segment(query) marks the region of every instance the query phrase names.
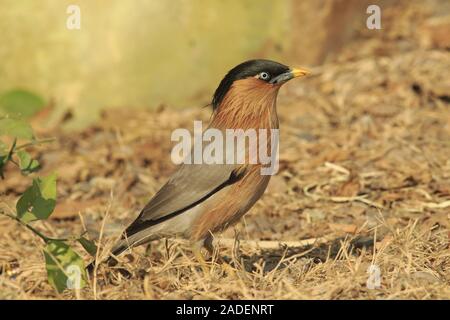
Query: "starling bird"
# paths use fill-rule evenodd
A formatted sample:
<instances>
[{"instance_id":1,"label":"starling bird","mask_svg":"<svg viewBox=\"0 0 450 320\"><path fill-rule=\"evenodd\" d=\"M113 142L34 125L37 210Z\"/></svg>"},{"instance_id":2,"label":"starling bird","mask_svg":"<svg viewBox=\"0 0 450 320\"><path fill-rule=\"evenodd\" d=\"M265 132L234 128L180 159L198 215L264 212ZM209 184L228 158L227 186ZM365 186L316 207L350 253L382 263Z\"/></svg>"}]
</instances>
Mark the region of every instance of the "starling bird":
<instances>
[{"instance_id":1,"label":"starling bird","mask_svg":"<svg viewBox=\"0 0 450 320\"><path fill-rule=\"evenodd\" d=\"M112 249L110 254L117 256L128 248L140 245L157 239L178 236L191 240L197 253L203 245L212 254L212 234L221 231L237 222L254 204L262 195L268 184L271 175L261 175L261 163L249 163L247 151L244 163L200 164L181 164L176 171L142 210L137 218L124 232L122 237ZM270 60L251 60L240 64L229 71L220 83L213 96L212 103L213 112L209 127L223 132L227 129L278 129L279 125L276 109L276 99L280 87L291 79L309 74L306 70L292 68ZM268 145L272 144L269 138Z\"/></svg>"}]
</instances>

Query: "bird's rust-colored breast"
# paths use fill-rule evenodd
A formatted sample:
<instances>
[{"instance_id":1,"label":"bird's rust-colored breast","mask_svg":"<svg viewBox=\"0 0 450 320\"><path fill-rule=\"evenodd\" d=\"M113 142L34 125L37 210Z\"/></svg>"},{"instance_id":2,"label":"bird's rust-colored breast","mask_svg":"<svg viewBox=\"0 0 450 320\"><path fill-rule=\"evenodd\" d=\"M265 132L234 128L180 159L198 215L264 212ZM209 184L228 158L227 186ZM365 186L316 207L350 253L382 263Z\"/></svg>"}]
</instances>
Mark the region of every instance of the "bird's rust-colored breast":
<instances>
[{"instance_id":1,"label":"bird's rust-colored breast","mask_svg":"<svg viewBox=\"0 0 450 320\"><path fill-rule=\"evenodd\" d=\"M276 110L276 98L279 86L268 84L258 79L250 78L236 81L231 88L214 114L209 127L222 130L229 129L268 129L267 150L271 151L270 130L279 128ZM235 183L223 189L210 200L204 211L194 223L190 238L195 241L205 238L211 232L220 231L233 224L248 211L263 194L271 177L261 174L261 163L253 164L248 163L248 153L245 163L237 166L236 170L242 173L242 178Z\"/></svg>"}]
</instances>

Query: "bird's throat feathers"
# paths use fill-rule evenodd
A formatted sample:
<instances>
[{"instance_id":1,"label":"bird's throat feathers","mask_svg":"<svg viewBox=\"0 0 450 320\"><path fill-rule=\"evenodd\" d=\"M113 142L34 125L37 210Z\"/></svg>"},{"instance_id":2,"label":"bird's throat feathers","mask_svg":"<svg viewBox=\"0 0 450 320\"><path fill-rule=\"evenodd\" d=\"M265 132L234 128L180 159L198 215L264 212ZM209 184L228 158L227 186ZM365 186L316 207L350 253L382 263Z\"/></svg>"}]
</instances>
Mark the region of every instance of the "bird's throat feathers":
<instances>
[{"instance_id":1,"label":"bird's throat feathers","mask_svg":"<svg viewBox=\"0 0 450 320\"><path fill-rule=\"evenodd\" d=\"M278 120L276 112L276 99L280 86L267 83L256 78L252 77L234 81L218 108L214 112L212 121L210 127L222 129L233 129L264 128L278 128Z\"/></svg>"}]
</instances>

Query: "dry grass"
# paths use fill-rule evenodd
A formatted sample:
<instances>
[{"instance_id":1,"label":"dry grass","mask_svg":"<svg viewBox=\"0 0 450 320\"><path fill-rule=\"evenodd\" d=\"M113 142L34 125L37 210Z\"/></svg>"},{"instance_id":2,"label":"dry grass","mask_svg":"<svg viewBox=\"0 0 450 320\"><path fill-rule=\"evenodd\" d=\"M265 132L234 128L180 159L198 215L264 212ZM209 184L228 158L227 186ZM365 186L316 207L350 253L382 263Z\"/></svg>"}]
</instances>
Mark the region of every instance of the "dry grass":
<instances>
[{"instance_id":1,"label":"dry grass","mask_svg":"<svg viewBox=\"0 0 450 320\"><path fill-rule=\"evenodd\" d=\"M283 89L279 101L279 112L281 121L280 172L272 180L266 193L242 222L219 237L218 253L205 270L200 267L186 243L180 240L159 241L146 248L140 247L122 256L120 266L129 271L128 275L114 268L100 267L94 282L78 294L80 298L115 299L364 299L450 299L450 136L449 79L443 70L450 70L449 51L417 48L398 52L398 48L383 56L369 55L362 47L362 57L356 59L354 50L346 62L325 65L315 71L315 75L302 82L296 82ZM41 131L41 136L57 136L57 143L34 150L43 166L42 174L54 170L59 172L59 204L51 221L37 224L38 228L53 236L67 236L88 230L90 238L97 239L103 222L100 255L105 253L115 238L175 168L169 160L171 130L179 127L192 128L194 119L209 120L209 109L174 110L162 107L155 111L117 109L106 112L99 123L80 132L68 133L56 128ZM17 299L52 298L77 298L71 291L58 296L47 282L39 240L12 221L0 216L0 298ZM3 207L12 206L29 181L10 170L0 186ZM381 273L381 288L367 288L368 267L377 265Z\"/></svg>"}]
</instances>

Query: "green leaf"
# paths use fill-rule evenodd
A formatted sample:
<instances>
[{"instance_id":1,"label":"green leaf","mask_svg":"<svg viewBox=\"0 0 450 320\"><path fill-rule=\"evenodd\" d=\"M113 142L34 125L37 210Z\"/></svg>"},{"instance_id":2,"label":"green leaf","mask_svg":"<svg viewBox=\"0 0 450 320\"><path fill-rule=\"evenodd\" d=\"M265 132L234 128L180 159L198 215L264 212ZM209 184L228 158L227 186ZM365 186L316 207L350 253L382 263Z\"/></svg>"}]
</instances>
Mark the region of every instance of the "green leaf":
<instances>
[{"instance_id":1,"label":"green leaf","mask_svg":"<svg viewBox=\"0 0 450 320\"><path fill-rule=\"evenodd\" d=\"M94 242L82 236L78 239L77 239L78 241L89 254L93 257L96 257L97 247Z\"/></svg>"},{"instance_id":2,"label":"green leaf","mask_svg":"<svg viewBox=\"0 0 450 320\"><path fill-rule=\"evenodd\" d=\"M40 163L36 160L31 158L30 154L27 152L22 150L17 152L17 155L19 159L19 165L22 172L22 173L27 174L31 173L39 169Z\"/></svg>"},{"instance_id":3,"label":"green leaf","mask_svg":"<svg viewBox=\"0 0 450 320\"><path fill-rule=\"evenodd\" d=\"M46 177L38 178L33 179L33 184L21 196L16 205L17 215L23 222L27 223L31 221L47 219L50 216L54 209L56 204L56 174L52 174Z\"/></svg>"},{"instance_id":4,"label":"green leaf","mask_svg":"<svg viewBox=\"0 0 450 320\"><path fill-rule=\"evenodd\" d=\"M23 120L14 119L10 118L0 118L0 135L5 135L17 138L27 139L29 140L34 139L34 135L31 126Z\"/></svg>"},{"instance_id":5,"label":"green leaf","mask_svg":"<svg viewBox=\"0 0 450 320\"><path fill-rule=\"evenodd\" d=\"M31 92L25 90L15 89L5 93L0 96L0 110L8 115L15 117L24 118L28 118L32 116L42 109L46 104L44 100L39 96Z\"/></svg>"},{"instance_id":6,"label":"green leaf","mask_svg":"<svg viewBox=\"0 0 450 320\"><path fill-rule=\"evenodd\" d=\"M45 259L47 274L49 283L60 293L67 289L82 289L86 284L87 276L84 263L81 257L68 245L63 241L53 240L48 242L43 251Z\"/></svg>"}]
</instances>

